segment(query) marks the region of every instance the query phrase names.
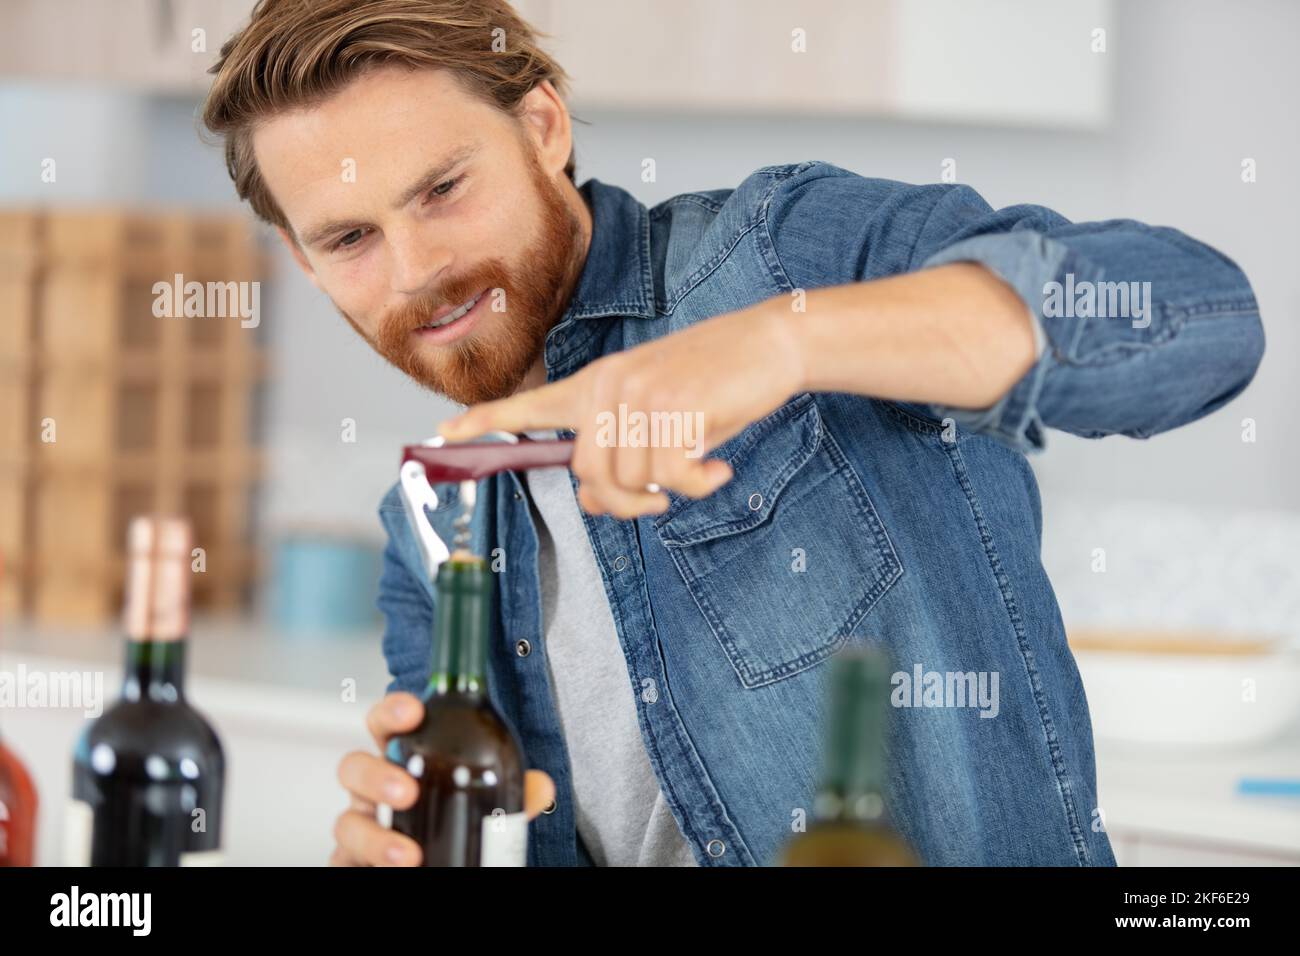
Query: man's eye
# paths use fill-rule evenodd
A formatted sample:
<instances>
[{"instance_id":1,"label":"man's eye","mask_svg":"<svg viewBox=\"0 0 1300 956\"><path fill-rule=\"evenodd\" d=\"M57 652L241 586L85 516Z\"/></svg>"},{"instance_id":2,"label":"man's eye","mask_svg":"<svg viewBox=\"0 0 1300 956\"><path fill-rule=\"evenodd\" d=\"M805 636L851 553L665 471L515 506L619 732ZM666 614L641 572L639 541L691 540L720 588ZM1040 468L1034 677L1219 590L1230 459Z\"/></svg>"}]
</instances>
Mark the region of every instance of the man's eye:
<instances>
[{"instance_id":1,"label":"man's eye","mask_svg":"<svg viewBox=\"0 0 1300 956\"><path fill-rule=\"evenodd\" d=\"M429 193L430 197L443 197L449 194L460 184L462 177L458 177L439 184L432 188Z\"/></svg>"},{"instance_id":2,"label":"man's eye","mask_svg":"<svg viewBox=\"0 0 1300 956\"><path fill-rule=\"evenodd\" d=\"M344 250L355 246L367 235L367 230L359 228L349 232L333 243L331 251ZM431 188L428 194L430 198L442 198L452 193L462 182L463 175L441 183Z\"/></svg>"},{"instance_id":3,"label":"man's eye","mask_svg":"<svg viewBox=\"0 0 1300 956\"><path fill-rule=\"evenodd\" d=\"M354 229L336 241L332 248L335 250L348 248L356 245L364 236L366 232L362 229Z\"/></svg>"}]
</instances>

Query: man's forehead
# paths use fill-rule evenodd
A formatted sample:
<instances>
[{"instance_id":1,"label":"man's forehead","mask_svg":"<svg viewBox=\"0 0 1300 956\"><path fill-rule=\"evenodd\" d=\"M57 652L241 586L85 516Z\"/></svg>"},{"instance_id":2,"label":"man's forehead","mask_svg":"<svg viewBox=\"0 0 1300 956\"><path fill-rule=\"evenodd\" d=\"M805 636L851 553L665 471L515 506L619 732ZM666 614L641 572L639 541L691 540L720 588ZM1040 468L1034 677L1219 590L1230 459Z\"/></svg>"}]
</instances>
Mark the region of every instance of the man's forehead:
<instances>
[{"instance_id":1,"label":"man's forehead","mask_svg":"<svg viewBox=\"0 0 1300 956\"><path fill-rule=\"evenodd\" d=\"M287 110L260 122L252 135L256 159L262 168L295 166L298 174L313 160L337 167L342 158L364 156L370 153L416 148L421 151L444 150L484 124L484 115L494 112L491 106L468 94L442 70L408 71L389 68L366 73L325 99L308 106Z\"/></svg>"},{"instance_id":2,"label":"man's forehead","mask_svg":"<svg viewBox=\"0 0 1300 956\"><path fill-rule=\"evenodd\" d=\"M362 195L386 203L438 166L456 162L481 144L485 130L484 115L495 112L490 105L468 95L442 71L386 71L360 78L334 96L309 108L288 111L261 123L253 135L254 154L264 180L288 218L296 224L311 212L296 207L346 201ZM366 189L350 189L361 183Z\"/></svg>"}]
</instances>

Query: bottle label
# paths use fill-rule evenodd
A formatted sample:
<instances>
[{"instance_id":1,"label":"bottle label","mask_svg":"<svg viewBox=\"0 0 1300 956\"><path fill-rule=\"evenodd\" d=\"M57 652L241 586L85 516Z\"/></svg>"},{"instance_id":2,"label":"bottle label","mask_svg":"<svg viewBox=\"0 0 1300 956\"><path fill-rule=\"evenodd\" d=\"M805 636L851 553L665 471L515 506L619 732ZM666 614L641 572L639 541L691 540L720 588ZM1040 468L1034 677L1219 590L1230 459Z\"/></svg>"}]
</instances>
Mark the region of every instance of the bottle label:
<instances>
[{"instance_id":1,"label":"bottle label","mask_svg":"<svg viewBox=\"0 0 1300 956\"><path fill-rule=\"evenodd\" d=\"M526 866L527 834L528 821L526 812L509 813L496 811L482 818L480 864L484 867L513 866Z\"/></svg>"},{"instance_id":2,"label":"bottle label","mask_svg":"<svg viewBox=\"0 0 1300 956\"><path fill-rule=\"evenodd\" d=\"M91 865L94 822L93 808L87 802L73 799L69 801L65 809L62 855L64 867L87 867ZM181 867L200 866L225 866L225 853L219 849L181 853L178 862Z\"/></svg>"},{"instance_id":3,"label":"bottle label","mask_svg":"<svg viewBox=\"0 0 1300 956\"><path fill-rule=\"evenodd\" d=\"M183 853L179 854L179 866L184 867L196 867L225 866L225 853L217 848L216 850L198 851Z\"/></svg>"},{"instance_id":4,"label":"bottle label","mask_svg":"<svg viewBox=\"0 0 1300 956\"><path fill-rule=\"evenodd\" d=\"M62 854L64 867L89 867L91 859L94 814L91 805L83 801L73 799L69 801L65 809Z\"/></svg>"}]
</instances>

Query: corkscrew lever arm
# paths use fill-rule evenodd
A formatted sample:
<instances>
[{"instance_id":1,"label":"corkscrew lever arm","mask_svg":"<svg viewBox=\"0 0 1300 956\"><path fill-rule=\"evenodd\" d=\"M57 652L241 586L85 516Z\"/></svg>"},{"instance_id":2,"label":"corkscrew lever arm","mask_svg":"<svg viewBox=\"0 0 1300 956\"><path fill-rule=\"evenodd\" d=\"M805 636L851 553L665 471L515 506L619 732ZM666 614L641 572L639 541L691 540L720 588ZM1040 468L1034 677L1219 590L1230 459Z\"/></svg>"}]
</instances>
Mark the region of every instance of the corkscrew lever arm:
<instances>
[{"instance_id":1,"label":"corkscrew lever arm","mask_svg":"<svg viewBox=\"0 0 1300 956\"><path fill-rule=\"evenodd\" d=\"M436 579L440 565L449 559L450 553L446 544L433 528L425 511L426 507L432 509L438 506L438 496L428 479L424 465L417 460L403 461L400 472L400 493L422 557L426 573L431 581Z\"/></svg>"}]
</instances>

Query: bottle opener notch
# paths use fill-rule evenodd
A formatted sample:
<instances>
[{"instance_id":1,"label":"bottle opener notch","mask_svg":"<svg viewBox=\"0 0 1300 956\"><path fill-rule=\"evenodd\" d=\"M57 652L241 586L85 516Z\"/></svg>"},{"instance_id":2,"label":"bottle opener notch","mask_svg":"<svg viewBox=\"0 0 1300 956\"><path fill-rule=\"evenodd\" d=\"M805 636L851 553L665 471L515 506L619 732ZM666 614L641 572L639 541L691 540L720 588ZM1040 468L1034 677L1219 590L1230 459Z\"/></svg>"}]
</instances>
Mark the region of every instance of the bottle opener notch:
<instances>
[{"instance_id":1,"label":"bottle opener notch","mask_svg":"<svg viewBox=\"0 0 1300 956\"><path fill-rule=\"evenodd\" d=\"M420 550L426 573L431 581L436 579L439 567L451 556L448 547L434 529L425 510L437 508L439 499L428 478L424 467L419 461L404 461L401 467L399 483L401 497Z\"/></svg>"}]
</instances>

